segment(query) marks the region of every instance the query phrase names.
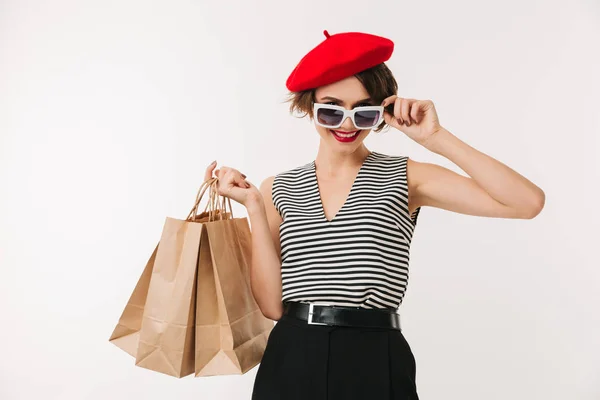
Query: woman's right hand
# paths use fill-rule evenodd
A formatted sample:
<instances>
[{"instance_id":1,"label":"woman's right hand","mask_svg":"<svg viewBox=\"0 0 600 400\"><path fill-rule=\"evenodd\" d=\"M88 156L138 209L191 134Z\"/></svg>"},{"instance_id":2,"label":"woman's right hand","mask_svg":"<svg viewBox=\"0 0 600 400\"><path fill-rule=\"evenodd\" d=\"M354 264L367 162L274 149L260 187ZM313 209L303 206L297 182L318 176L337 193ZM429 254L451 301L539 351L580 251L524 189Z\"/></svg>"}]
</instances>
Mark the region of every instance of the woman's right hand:
<instances>
[{"instance_id":1,"label":"woman's right hand","mask_svg":"<svg viewBox=\"0 0 600 400\"><path fill-rule=\"evenodd\" d=\"M227 197L247 207L252 202L260 200L262 196L258 188L246 180L246 176L236 169L225 166L215 170L217 164L216 160L207 167L205 174L205 181L206 181L216 176L218 178L217 185L217 193L221 196Z\"/></svg>"}]
</instances>

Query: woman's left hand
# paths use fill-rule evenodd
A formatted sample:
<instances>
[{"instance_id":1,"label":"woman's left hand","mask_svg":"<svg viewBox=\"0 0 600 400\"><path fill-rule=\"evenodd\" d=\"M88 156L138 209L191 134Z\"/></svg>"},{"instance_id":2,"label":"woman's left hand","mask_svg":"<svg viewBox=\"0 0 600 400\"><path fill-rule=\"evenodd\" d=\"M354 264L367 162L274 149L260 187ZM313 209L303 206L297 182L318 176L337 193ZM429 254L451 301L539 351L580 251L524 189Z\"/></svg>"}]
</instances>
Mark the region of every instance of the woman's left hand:
<instances>
[{"instance_id":1,"label":"woman's left hand","mask_svg":"<svg viewBox=\"0 0 600 400\"><path fill-rule=\"evenodd\" d=\"M431 100L421 100L402 98L394 95L385 99L382 104L384 108L390 104L394 104L393 115L384 110L384 119L387 124L401 131L418 143L425 146L428 141L442 128L439 122L438 116L433 103Z\"/></svg>"}]
</instances>

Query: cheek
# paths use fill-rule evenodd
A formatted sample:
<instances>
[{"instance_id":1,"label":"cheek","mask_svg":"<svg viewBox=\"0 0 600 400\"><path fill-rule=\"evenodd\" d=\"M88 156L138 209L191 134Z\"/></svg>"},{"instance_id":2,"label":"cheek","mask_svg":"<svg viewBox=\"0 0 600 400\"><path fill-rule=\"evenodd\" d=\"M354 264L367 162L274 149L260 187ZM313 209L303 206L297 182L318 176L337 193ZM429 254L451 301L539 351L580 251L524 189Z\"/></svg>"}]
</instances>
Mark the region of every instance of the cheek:
<instances>
[{"instance_id":1,"label":"cheek","mask_svg":"<svg viewBox=\"0 0 600 400\"><path fill-rule=\"evenodd\" d=\"M317 131L320 136L326 138L332 135L328 128L323 127L315 124L315 127Z\"/></svg>"}]
</instances>

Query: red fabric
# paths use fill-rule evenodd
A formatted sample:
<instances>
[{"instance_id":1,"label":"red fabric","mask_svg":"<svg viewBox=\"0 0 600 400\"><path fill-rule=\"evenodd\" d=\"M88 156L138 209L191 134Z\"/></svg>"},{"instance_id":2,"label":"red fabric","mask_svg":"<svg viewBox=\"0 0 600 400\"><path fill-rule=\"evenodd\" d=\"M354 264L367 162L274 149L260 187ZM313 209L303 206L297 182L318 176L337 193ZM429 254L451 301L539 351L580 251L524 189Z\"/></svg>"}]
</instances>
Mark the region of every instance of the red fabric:
<instances>
[{"instance_id":1,"label":"red fabric","mask_svg":"<svg viewBox=\"0 0 600 400\"><path fill-rule=\"evenodd\" d=\"M289 91L300 91L314 88L335 82L377 65L388 60L393 52L394 44L390 39L370 34L358 32L349 32L330 35L327 31L323 31L326 37L323 41L304 56L287 79L286 84Z\"/></svg>"}]
</instances>

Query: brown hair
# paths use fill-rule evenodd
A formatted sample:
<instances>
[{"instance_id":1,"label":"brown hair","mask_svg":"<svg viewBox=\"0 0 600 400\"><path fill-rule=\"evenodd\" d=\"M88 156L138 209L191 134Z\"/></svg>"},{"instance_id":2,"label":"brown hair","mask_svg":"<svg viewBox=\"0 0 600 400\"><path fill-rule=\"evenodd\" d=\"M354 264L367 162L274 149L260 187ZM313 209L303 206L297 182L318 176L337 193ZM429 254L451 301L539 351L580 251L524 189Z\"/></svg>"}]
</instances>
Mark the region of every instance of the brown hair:
<instances>
[{"instance_id":1,"label":"brown hair","mask_svg":"<svg viewBox=\"0 0 600 400\"><path fill-rule=\"evenodd\" d=\"M371 98L378 106L384 99L397 93L398 85L391 71L384 62L360 72L355 75L365 88ZM315 93L316 89L308 89L308 90L296 92L289 92L286 102L290 102L290 113L299 112L301 118L307 115L312 119L314 118L313 113L313 105L315 101ZM374 131L379 133L387 124L382 122Z\"/></svg>"}]
</instances>

